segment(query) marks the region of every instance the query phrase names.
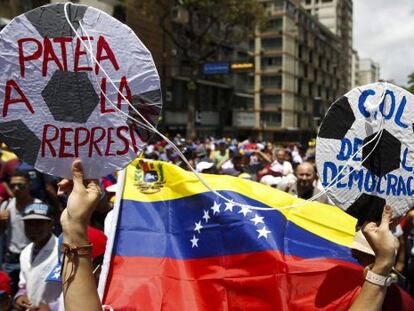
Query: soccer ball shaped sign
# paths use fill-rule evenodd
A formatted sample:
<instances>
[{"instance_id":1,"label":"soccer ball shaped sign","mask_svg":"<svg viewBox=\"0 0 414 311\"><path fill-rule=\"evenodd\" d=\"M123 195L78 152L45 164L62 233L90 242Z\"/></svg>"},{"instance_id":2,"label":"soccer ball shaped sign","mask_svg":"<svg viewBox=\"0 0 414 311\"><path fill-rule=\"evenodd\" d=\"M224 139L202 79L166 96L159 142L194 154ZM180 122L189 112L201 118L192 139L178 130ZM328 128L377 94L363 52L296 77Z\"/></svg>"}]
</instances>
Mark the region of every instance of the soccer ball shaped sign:
<instances>
[{"instance_id":1,"label":"soccer ball shaped sign","mask_svg":"<svg viewBox=\"0 0 414 311\"><path fill-rule=\"evenodd\" d=\"M42 172L64 177L70 177L70 165L75 158L81 158L84 164L86 178L94 178L106 175L127 165L143 147L150 137L151 129L141 125L146 119L152 127L156 125L161 109L160 81L151 55L130 28L103 12L90 6L69 4L52 4L35 9L13 19L0 33L0 114L0 138L23 160Z\"/></svg>"},{"instance_id":2,"label":"soccer ball shaped sign","mask_svg":"<svg viewBox=\"0 0 414 311\"><path fill-rule=\"evenodd\" d=\"M414 204L414 138L413 131L414 109L414 96L406 90L388 83L375 83L355 88L333 103L322 122L317 138L316 155L317 168L323 185L334 203L358 219L361 223L365 221L379 220L385 203L393 208L393 217L403 216Z\"/></svg>"}]
</instances>

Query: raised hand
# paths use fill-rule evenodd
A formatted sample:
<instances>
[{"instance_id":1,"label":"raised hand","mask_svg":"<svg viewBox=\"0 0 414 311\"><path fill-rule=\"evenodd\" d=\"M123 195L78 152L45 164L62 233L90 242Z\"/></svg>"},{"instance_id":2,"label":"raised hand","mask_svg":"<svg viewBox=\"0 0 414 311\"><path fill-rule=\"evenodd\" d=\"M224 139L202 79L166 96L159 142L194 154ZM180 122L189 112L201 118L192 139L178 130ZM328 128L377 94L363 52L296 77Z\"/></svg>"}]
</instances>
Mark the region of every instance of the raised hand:
<instances>
[{"instance_id":1,"label":"raised hand","mask_svg":"<svg viewBox=\"0 0 414 311\"><path fill-rule=\"evenodd\" d=\"M384 207L380 226L373 222L371 222L363 226L362 231L368 242L373 250L375 254L375 262L373 268L372 267L373 272L384 275L388 275L395 261L396 253L398 246L398 241L392 234L389 228L391 222L392 214L392 208L387 205Z\"/></svg>"},{"instance_id":2,"label":"raised hand","mask_svg":"<svg viewBox=\"0 0 414 311\"><path fill-rule=\"evenodd\" d=\"M65 182L65 191L71 190L68 200L66 209L62 213L61 218L61 222L65 240L70 243L78 239L83 242L86 233L90 218L102 194L101 188L96 180L84 180L83 169L82 164L80 160L75 160L72 165L73 185L69 182Z\"/></svg>"}]
</instances>

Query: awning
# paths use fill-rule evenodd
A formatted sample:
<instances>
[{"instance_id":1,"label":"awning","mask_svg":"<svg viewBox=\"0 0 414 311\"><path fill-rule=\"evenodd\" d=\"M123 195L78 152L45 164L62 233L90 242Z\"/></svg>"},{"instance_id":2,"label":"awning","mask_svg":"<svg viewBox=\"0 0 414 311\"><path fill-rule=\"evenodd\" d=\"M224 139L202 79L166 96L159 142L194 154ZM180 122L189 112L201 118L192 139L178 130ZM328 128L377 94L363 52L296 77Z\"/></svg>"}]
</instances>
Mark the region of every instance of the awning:
<instances>
[{"instance_id":1,"label":"awning","mask_svg":"<svg viewBox=\"0 0 414 311\"><path fill-rule=\"evenodd\" d=\"M198 84L211 86L228 89L232 88L232 86L227 84L217 82L213 81L205 80L198 79L197 82ZM191 80L187 77L174 77L173 79L184 81L189 81Z\"/></svg>"},{"instance_id":2,"label":"awning","mask_svg":"<svg viewBox=\"0 0 414 311\"><path fill-rule=\"evenodd\" d=\"M234 94L235 96L247 98L254 99L254 95L253 94L249 94L245 93L235 92Z\"/></svg>"}]
</instances>

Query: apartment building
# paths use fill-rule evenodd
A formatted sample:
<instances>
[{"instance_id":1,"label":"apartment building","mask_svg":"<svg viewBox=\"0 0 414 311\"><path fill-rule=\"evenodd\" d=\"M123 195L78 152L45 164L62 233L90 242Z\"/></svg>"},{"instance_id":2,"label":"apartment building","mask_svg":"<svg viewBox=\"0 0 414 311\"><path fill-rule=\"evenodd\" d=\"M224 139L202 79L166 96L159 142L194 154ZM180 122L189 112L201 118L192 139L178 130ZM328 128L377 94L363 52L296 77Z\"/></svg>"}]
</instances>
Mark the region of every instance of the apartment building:
<instances>
[{"instance_id":1,"label":"apartment building","mask_svg":"<svg viewBox=\"0 0 414 311\"><path fill-rule=\"evenodd\" d=\"M353 50L352 59L351 78L351 87L354 88L360 85L359 66L359 56L357 51L355 50Z\"/></svg>"},{"instance_id":2,"label":"apartment building","mask_svg":"<svg viewBox=\"0 0 414 311\"><path fill-rule=\"evenodd\" d=\"M359 60L359 84L362 85L371 83L376 82L378 82L380 78L380 68L379 64L370 59L366 58Z\"/></svg>"},{"instance_id":3,"label":"apartment building","mask_svg":"<svg viewBox=\"0 0 414 311\"><path fill-rule=\"evenodd\" d=\"M341 49L340 59L338 66L340 73L341 88L350 89L352 85L352 71L353 37L352 33L353 29L353 0L301 0L301 4L308 12L314 16L324 25L336 35L337 35L340 41Z\"/></svg>"},{"instance_id":4,"label":"apartment building","mask_svg":"<svg viewBox=\"0 0 414 311\"><path fill-rule=\"evenodd\" d=\"M338 66L340 55L340 43L338 38L300 5L300 1L284 0L276 1L262 1L268 13L268 21L267 28L256 35L253 43L255 59L254 90L254 108L248 111L238 111L234 107L233 114L241 113L250 115L250 119L254 120L253 128L257 136L278 141L301 141L306 142L314 134L320 119L329 106L344 90L340 85L340 78Z\"/></svg>"}]
</instances>

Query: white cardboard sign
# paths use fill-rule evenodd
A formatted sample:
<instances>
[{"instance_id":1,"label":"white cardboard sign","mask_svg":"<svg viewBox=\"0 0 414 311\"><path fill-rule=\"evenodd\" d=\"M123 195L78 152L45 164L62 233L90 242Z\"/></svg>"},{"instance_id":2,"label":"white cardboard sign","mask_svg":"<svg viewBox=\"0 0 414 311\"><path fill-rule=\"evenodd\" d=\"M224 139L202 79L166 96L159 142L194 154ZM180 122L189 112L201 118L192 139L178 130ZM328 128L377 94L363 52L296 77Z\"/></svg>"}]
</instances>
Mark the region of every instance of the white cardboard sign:
<instances>
[{"instance_id":1,"label":"white cardboard sign","mask_svg":"<svg viewBox=\"0 0 414 311\"><path fill-rule=\"evenodd\" d=\"M414 204L414 135L413 131L414 109L414 96L405 90L389 83L375 83L355 88L333 103L321 125L317 138L316 153L316 163L323 187L328 188L328 195L335 204L360 220L369 220L378 219L382 212L382 207L386 203L394 208L394 217L404 215Z\"/></svg>"},{"instance_id":2,"label":"white cardboard sign","mask_svg":"<svg viewBox=\"0 0 414 311\"><path fill-rule=\"evenodd\" d=\"M161 110L161 94L159 77L150 53L130 28L103 12L92 7L72 4L67 6L67 14L80 38L72 30L66 18L63 4L51 4L28 12L15 18L0 33L0 118L0 138L22 159L42 172L64 177L70 177L70 166L74 158L81 158L84 164L86 177L93 178L106 175L127 165L142 148L150 137L151 132L126 119L128 115L142 122L141 117L132 109L119 93L123 94L142 115L155 126ZM92 59L86 49L90 43L96 61ZM107 74L113 80L115 87L110 83ZM121 114L113 105L125 113Z\"/></svg>"}]
</instances>

